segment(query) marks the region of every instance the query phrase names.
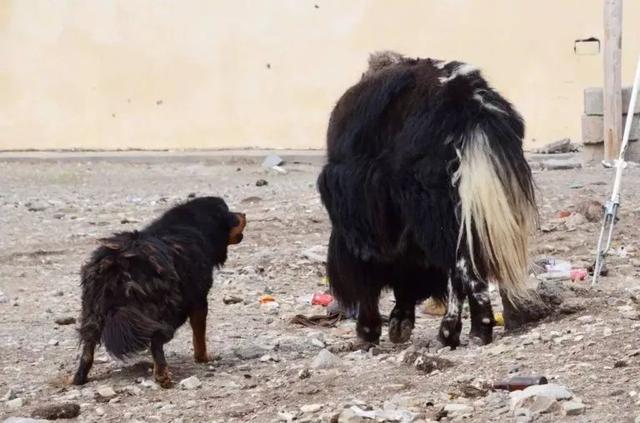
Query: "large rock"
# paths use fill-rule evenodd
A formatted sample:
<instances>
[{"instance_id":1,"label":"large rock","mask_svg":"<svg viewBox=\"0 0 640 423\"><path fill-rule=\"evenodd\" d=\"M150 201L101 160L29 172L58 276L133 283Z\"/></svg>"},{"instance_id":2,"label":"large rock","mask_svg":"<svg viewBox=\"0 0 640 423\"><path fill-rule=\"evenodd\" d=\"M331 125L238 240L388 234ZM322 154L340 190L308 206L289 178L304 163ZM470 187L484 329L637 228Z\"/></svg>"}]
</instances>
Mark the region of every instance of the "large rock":
<instances>
[{"instance_id":1,"label":"large rock","mask_svg":"<svg viewBox=\"0 0 640 423\"><path fill-rule=\"evenodd\" d=\"M524 408L528 408L527 405L531 405L532 401L530 398L537 397L545 397L557 400L567 400L572 398L573 394L564 386L557 384L544 384L542 385L536 385L530 386L520 391L515 391L510 393L512 409Z\"/></svg>"},{"instance_id":2,"label":"large rock","mask_svg":"<svg viewBox=\"0 0 640 423\"><path fill-rule=\"evenodd\" d=\"M20 408L24 405L24 400L21 398L16 398L5 402L7 409L12 410L16 410Z\"/></svg>"},{"instance_id":3,"label":"large rock","mask_svg":"<svg viewBox=\"0 0 640 423\"><path fill-rule=\"evenodd\" d=\"M576 401L568 401L562 404L563 412L565 415L570 416L580 415L584 413L586 407L583 403Z\"/></svg>"},{"instance_id":4,"label":"large rock","mask_svg":"<svg viewBox=\"0 0 640 423\"><path fill-rule=\"evenodd\" d=\"M473 407L466 404L451 403L444 406L444 410L446 413L447 417L453 417L465 415L469 415L473 413L474 409Z\"/></svg>"},{"instance_id":5,"label":"large rock","mask_svg":"<svg viewBox=\"0 0 640 423\"><path fill-rule=\"evenodd\" d=\"M49 420L64 419L69 419L77 417L80 413L80 406L79 404L67 402L68 403L52 404L39 407L33 410L31 416Z\"/></svg>"},{"instance_id":6,"label":"large rock","mask_svg":"<svg viewBox=\"0 0 640 423\"><path fill-rule=\"evenodd\" d=\"M318 354L313 360L310 366L315 369L326 369L336 367L342 364L342 360L340 358L333 354L327 349L322 349Z\"/></svg>"},{"instance_id":7,"label":"large rock","mask_svg":"<svg viewBox=\"0 0 640 423\"><path fill-rule=\"evenodd\" d=\"M518 329L524 325L541 320L552 315L572 314L579 311L584 308L580 302L571 291L579 292L574 288L571 289L561 281L539 281L534 289L529 289L529 297L510 300L501 292L505 325L505 329L510 330Z\"/></svg>"},{"instance_id":8,"label":"large rock","mask_svg":"<svg viewBox=\"0 0 640 423\"><path fill-rule=\"evenodd\" d=\"M109 386L99 386L96 391L99 396L100 397L105 400L109 400L115 397L118 394Z\"/></svg>"},{"instance_id":9,"label":"large rock","mask_svg":"<svg viewBox=\"0 0 640 423\"><path fill-rule=\"evenodd\" d=\"M181 388L188 390L194 390L199 388L202 384L200 380L199 380L195 375L188 378L181 380L179 384Z\"/></svg>"}]
</instances>

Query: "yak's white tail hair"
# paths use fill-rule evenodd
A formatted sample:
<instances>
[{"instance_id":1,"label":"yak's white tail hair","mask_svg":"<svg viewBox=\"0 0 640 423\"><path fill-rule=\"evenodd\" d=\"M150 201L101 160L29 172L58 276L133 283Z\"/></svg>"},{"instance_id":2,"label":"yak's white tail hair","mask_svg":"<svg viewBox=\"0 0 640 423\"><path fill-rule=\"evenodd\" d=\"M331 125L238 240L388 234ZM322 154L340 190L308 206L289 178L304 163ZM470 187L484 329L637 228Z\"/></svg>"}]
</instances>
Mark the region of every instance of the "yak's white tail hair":
<instances>
[{"instance_id":1,"label":"yak's white tail hair","mask_svg":"<svg viewBox=\"0 0 640 423\"><path fill-rule=\"evenodd\" d=\"M528 266L528 235L537 215L535 205L514 174L516 167L501 163L492 150L487 135L479 126L464 137L459 155L460 164L453 181L457 184L460 200L460 240L465 239L473 269L477 274L479 266L488 273L487 277L492 278L509 297L525 297ZM474 247L483 249L475 252Z\"/></svg>"}]
</instances>

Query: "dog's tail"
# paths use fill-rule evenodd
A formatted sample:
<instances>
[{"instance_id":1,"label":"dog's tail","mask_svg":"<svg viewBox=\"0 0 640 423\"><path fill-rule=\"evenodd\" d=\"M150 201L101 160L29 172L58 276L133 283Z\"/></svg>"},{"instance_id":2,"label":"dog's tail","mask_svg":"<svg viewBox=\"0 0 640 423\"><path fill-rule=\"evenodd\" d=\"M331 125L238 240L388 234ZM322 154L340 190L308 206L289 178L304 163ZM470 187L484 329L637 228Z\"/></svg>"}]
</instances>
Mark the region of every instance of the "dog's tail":
<instances>
[{"instance_id":1,"label":"dog's tail","mask_svg":"<svg viewBox=\"0 0 640 423\"><path fill-rule=\"evenodd\" d=\"M108 352L117 358L122 359L128 355L145 349L156 334L166 340L171 338L173 331L171 327L162 321L162 308L176 296L178 277L173 263L171 247L156 237L137 232L124 232L99 240L101 246L82 270L83 304L80 333L82 339L100 338Z\"/></svg>"},{"instance_id":2,"label":"dog's tail","mask_svg":"<svg viewBox=\"0 0 640 423\"><path fill-rule=\"evenodd\" d=\"M510 298L526 296L526 286L528 263L528 239L531 229L537 218L534 188L531 172L522 150L522 123L519 116L506 102L493 105L482 99L476 99L483 110L475 116L477 120L469 126L458 145L459 165L454 177L460 200L460 226L459 248L461 242L466 243L474 271L493 279Z\"/></svg>"},{"instance_id":3,"label":"dog's tail","mask_svg":"<svg viewBox=\"0 0 640 423\"><path fill-rule=\"evenodd\" d=\"M124 359L130 354L144 350L148 347L153 336L158 336L165 340L171 337L171 329L167 326L147 316L136 308L130 307L123 307L116 309L106 316L104 328L102 334L102 342L108 352L115 357L119 359Z\"/></svg>"}]
</instances>

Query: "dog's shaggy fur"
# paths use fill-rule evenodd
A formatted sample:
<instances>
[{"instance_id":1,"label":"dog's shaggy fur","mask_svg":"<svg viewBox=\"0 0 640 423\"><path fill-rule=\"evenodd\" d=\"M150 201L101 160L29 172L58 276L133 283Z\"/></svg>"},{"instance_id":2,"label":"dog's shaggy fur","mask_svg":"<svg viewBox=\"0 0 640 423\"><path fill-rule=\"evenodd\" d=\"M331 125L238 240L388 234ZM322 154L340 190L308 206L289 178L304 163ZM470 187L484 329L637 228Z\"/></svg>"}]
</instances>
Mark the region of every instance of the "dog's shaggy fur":
<instances>
[{"instance_id":1,"label":"dog's shaggy fur","mask_svg":"<svg viewBox=\"0 0 640 423\"><path fill-rule=\"evenodd\" d=\"M82 345L82 352L78 369L71 383L84 384L93 361L94 348L101 342L110 354L119 359L150 347L154 362L154 376L163 387L171 386L171 381L162 346L171 340L176 330L189 318L193 331L194 355L197 362L208 362L205 337L208 292L212 285L214 267L222 266L227 258L227 246L241 241L246 219L242 213L231 213L222 199L214 197L201 197L174 207L140 232L125 232L100 240L101 245L82 268L82 308L79 331Z\"/></svg>"},{"instance_id":2,"label":"dog's shaggy fur","mask_svg":"<svg viewBox=\"0 0 640 423\"><path fill-rule=\"evenodd\" d=\"M486 343L491 342L494 319L487 291L487 281L494 280L507 295L516 296L523 294L527 267L527 237L537 215L531 173L522 151L523 121L512 105L488 85L476 68L468 64L427 59L409 59L391 51L371 56L369 68L358 83L346 91L332 111L327 136L328 161L318 179L318 187L332 223L327 269L332 289L339 301L346 306L359 305L357 333L366 342L378 342L381 332L381 322L378 306L380 291L389 285L394 291L396 304L390 316L389 337L392 342L405 342L410 336L415 323L415 304L429 296L448 302L448 311L441 324L440 338L446 345L458 346L464 297L468 297L472 318L471 335Z\"/></svg>"}]
</instances>

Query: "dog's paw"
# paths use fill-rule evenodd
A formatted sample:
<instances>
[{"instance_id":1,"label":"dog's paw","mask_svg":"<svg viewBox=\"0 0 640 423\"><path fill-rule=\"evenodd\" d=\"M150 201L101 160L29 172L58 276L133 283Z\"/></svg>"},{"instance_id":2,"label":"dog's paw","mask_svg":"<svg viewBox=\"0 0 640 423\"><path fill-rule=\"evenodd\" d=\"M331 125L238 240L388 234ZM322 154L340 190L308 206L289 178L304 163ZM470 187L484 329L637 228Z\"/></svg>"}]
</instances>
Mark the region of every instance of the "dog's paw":
<instances>
[{"instance_id":1,"label":"dog's paw","mask_svg":"<svg viewBox=\"0 0 640 423\"><path fill-rule=\"evenodd\" d=\"M214 361L215 359L214 355L209 353L205 353L207 354L200 354L194 355L194 361L197 363L209 363Z\"/></svg>"},{"instance_id":2,"label":"dog's paw","mask_svg":"<svg viewBox=\"0 0 640 423\"><path fill-rule=\"evenodd\" d=\"M162 373L156 374L155 375L155 382L160 386L163 388L168 389L172 387L173 387L173 382L171 376L171 375L168 369L165 369Z\"/></svg>"},{"instance_id":3,"label":"dog's paw","mask_svg":"<svg viewBox=\"0 0 640 423\"><path fill-rule=\"evenodd\" d=\"M68 376L65 381L66 386L67 385L83 385L87 382L87 378L82 379L79 375L75 374L74 375Z\"/></svg>"}]
</instances>

